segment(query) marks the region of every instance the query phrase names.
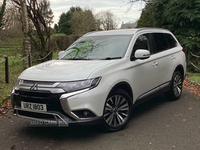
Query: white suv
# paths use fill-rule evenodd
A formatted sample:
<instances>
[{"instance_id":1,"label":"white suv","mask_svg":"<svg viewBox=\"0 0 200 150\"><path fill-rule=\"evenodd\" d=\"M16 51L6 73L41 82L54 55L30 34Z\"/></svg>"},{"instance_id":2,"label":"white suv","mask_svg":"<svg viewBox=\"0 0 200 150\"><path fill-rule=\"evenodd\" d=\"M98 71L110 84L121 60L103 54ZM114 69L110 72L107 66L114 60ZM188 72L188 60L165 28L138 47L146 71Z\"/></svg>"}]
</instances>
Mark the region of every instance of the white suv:
<instances>
[{"instance_id":1,"label":"white suv","mask_svg":"<svg viewBox=\"0 0 200 150\"><path fill-rule=\"evenodd\" d=\"M42 121L49 121L54 122L59 125L64 124L66 125L99 123L100 121L109 131L116 131L125 127L130 119L133 106L164 91L169 100L178 100L182 91L182 84L186 70L185 51L171 32L165 29L147 28L140 29L114 30L106 31L92 32L85 35L80 38L65 51L60 52L58 59L49 61L32 67L27 69L19 76L18 80L14 86L11 95L11 99L15 114L19 116Z\"/></svg>"}]
</instances>

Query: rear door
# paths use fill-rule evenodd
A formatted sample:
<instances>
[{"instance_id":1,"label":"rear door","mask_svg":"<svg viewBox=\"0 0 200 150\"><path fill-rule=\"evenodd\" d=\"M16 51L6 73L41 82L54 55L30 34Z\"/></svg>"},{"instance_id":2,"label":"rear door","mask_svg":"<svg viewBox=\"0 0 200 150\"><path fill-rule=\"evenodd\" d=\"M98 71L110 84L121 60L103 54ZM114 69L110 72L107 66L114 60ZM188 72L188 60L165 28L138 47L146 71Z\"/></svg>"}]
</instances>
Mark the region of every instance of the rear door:
<instances>
[{"instance_id":1,"label":"rear door","mask_svg":"<svg viewBox=\"0 0 200 150\"><path fill-rule=\"evenodd\" d=\"M178 51L177 51L178 49L176 40L170 35L172 34L164 33L153 33L154 45L155 46L154 48L156 52L155 54L158 59L158 64L159 62L158 69L158 81L159 85L167 86L171 79L175 68L177 63L177 56L176 56Z\"/></svg>"}]
</instances>

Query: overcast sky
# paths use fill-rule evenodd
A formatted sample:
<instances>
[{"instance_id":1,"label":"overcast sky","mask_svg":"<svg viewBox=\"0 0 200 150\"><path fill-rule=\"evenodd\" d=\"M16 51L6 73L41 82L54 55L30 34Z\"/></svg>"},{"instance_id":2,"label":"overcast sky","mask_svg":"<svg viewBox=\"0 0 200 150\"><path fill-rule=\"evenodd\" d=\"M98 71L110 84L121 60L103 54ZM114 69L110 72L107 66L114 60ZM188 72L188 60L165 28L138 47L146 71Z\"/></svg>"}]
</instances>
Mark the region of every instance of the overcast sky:
<instances>
[{"instance_id":1,"label":"overcast sky","mask_svg":"<svg viewBox=\"0 0 200 150\"><path fill-rule=\"evenodd\" d=\"M118 27L121 27L122 22L126 23L131 21L134 22L139 19L141 12L142 8L144 8L144 3L140 2L138 2L132 6L132 8L127 12L130 6L126 2L126 0L50 0L51 6L51 8L54 13L54 23L57 23L62 12L66 12L73 6L79 6L82 8L86 8L93 9L94 13L95 14L99 12L109 10L111 11L117 16L118 20Z\"/></svg>"}]
</instances>

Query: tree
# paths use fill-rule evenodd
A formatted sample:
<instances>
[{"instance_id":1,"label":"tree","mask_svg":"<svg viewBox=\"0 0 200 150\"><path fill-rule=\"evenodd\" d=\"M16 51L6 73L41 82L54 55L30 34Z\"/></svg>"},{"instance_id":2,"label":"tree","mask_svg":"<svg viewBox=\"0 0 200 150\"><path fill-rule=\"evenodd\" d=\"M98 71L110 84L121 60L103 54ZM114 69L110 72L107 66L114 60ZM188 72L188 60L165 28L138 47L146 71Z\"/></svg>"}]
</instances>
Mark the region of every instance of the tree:
<instances>
[{"instance_id":1,"label":"tree","mask_svg":"<svg viewBox=\"0 0 200 150\"><path fill-rule=\"evenodd\" d=\"M0 31L2 29L5 22L4 18L6 5L6 0L3 0L3 3L1 7L0 5Z\"/></svg>"},{"instance_id":2,"label":"tree","mask_svg":"<svg viewBox=\"0 0 200 150\"><path fill-rule=\"evenodd\" d=\"M30 54L31 45L30 43L30 39L28 35L28 20L27 13L26 0L21 0L17 1L13 1L19 5L17 6L21 8L21 14L22 26L23 36L24 36L23 40L23 44L24 58L25 56L24 63L24 68L28 68L29 67L28 62L28 57Z\"/></svg>"},{"instance_id":3,"label":"tree","mask_svg":"<svg viewBox=\"0 0 200 150\"><path fill-rule=\"evenodd\" d=\"M57 34L59 32L59 28L57 24L54 24L54 28Z\"/></svg>"},{"instance_id":4,"label":"tree","mask_svg":"<svg viewBox=\"0 0 200 150\"><path fill-rule=\"evenodd\" d=\"M154 0L122 0L124 1L132 6L134 3L141 2L147 3L156 1Z\"/></svg>"},{"instance_id":5,"label":"tree","mask_svg":"<svg viewBox=\"0 0 200 150\"><path fill-rule=\"evenodd\" d=\"M149 9L149 5L146 5L146 6L143 10L139 20L138 20L137 24L137 28L144 27L153 27L154 26L153 22L154 24L152 13L153 15L153 11L150 7Z\"/></svg>"},{"instance_id":6,"label":"tree","mask_svg":"<svg viewBox=\"0 0 200 150\"><path fill-rule=\"evenodd\" d=\"M67 34L65 35L70 35L71 33L71 28L70 30L71 26L70 23L67 21L70 20L70 16L69 18L70 14L68 13L69 14L65 13L62 13L59 19L58 26L59 24L59 32L62 33Z\"/></svg>"},{"instance_id":7,"label":"tree","mask_svg":"<svg viewBox=\"0 0 200 150\"><path fill-rule=\"evenodd\" d=\"M145 9L144 9L140 18L137 25L143 27L148 25L154 27L166 28L173 32L174 32L175 35L180 36L189 37L192 35L199 36L200 32L199 23L200 25L200 1L198 0L192 0L194 1L186 0L158 0L153 3L150 3L146 5ZM192 45L190 45L190 48L192 48ZM143 22L143 24L139 23Z\"/></svg>"},{"instance_id":8,"label":"tree","mask_svg":"<svg viewBox=\"0 0 200 150\"><path fill-rule=\"evenodd\" d=\"M15 37L18 36L23 37L22 27L21 14L17 8L10 2L12 1L7 1L6 8L6 12L4 16L5 20L6 20L5 24L3 28L3 32L2 30L1 34L3 36Z\"/></svg>"},{"instance_id":9,"label":"tree","mask_svg":"<svg viewBox=\"0 0 200 150\"><path fill-rule=\"evenodd\" d=\"M39 8L38 6L39 9L38 10L41 15L44 19L45 23L49 28L50 26L53 22L53 18L54 16L52 11L50 7L50 2L47 0L41 0L39 3ZM45 30L44 28L43 30Z\"/></svg>"},{"instance_id":10,"label":"tree","mask_svg":"<svg viewBox=\"0 0 200 150\"><path fill-rule=\"evenodd\" d=\"M50 46L51 39L50 41L51 30L50 26L52 22L53 16L53 14L50 8L50 4L49 1L45 0L41 0L39 4L37 0L27 0L26 6L27 10L28 18L29 18L31 22L29 22L29 29L28 36L30 37L32 46L32 54L36 57L42 61L48 60L52 58L52 55L46 55L51 53ZM21 10L23 10L22 9L20 1L16 0L13 0ZM31 29L31 25L35 26ZM36 33L36 34L33 33L37 32Z\"/></svg>"},{"instance_id":11,"label":"tree","mask_svg":"<svg viewBox=\"0 0 200 150\"><path fill-rule=\"evenodd\" d=\"M70 25L71 23L71 29L73 34L78 35L79 35L79 36L91 31L95 31L99 29L100 28L100 24L98 22L95 18L91 10L89 9L85 9L80 11L75 11L72 16L70 20L69 21Z\"/></svg>"},{"instance_id":12,"label":"tree","mask_svg":"<svg viewBox=\"0 0 200 150\"><path fill-rule=\"evenodd\" d=\"M116 29L118 24L117 23L117 18L111 11L107 10L108 11L101 11L101 12L97 14L96 18L97 16L97 18L100 22L100 23L104 30L109 30Z\"/></svg>"},{"instance_id":13,"label":"tree","mask_svg":"<svg viewBox=\"0 0 200 150\"><path fill-rule=\"evenodd\" d=\"M124 0L128 3L141 2L151 2L153 0Z\"/></svg>"},{"instance_id":14,"label":"tree","mask_svg":"<svg viewBox=\"0 0 200 150\"><path fill-rule=\"evenodd\" d=\"M131 9L134 4L142 4L140 5L146 4L150 2L153 2L157 0L122 0L129 5L129 9L128 7L127 12Z\"/></svg>"},{"instance_id":15,"label":"tree","mask_svg":"<svg viewBox=\"0 0 200 150\"><path fill-rule=\"evenodd\" d=\"M62 33L67 34L65 35L70 35L72 34L71 25L69 21L70 20L72 16L75 11L79 11L83 10L79 7L71 7L69 11L66 13L62 13L60 16L58 24L59 26L59 32Z\"/></svg>"},{"instance_id":16,"label":"tree","mask_svg":"<svg viewBox=\"0 0 200 150\"><path fill-rule=\"evenodd\" d=\"M145 26L148 24L153 27L165 28L168 29L173 32L180 42L181 44L188 52L191 51L197 55L200 55L200 30L199 26L200 22L200 1L198 0L156 0L155 2L147 4L146 9L144 9L139 21L137 22L146 22L146 25L145 24L145 23L141 24L141 23L137 25ZM148 11L149 11L151 15L147 15ZM198 61L194 61L197 63L198 65ZM150 9L147 11L145 10Z\"/></svg>"}]
</instances>

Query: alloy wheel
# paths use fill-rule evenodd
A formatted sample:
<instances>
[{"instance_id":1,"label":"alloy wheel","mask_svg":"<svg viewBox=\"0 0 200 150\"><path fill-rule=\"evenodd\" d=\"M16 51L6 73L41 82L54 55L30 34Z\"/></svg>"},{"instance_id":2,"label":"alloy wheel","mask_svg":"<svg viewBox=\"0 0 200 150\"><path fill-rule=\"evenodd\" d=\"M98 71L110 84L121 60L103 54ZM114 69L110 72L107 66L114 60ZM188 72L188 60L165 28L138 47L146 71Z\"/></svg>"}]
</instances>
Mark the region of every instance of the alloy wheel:
<instances>
[{"instance_id":1,"label":"alloy wheel","mask_svg":"<svg viewBox=\"0 0 200 150\"><path fill-rule=\"evenodd\" d=\"M175 96L178 97L179 97L182 91L182 80L181 75L177 73L176 75L175 73L173 84L173 91Z\"/></svg>"},{"instance_id":2,"label":"alloy wheel","mask_svg":"<svg viewBox=\"0 0 200 150\"><path fill-rule=\"evenodd\" d=\"M130 115L130 108L128 100L123 96L121 95L114 95L111 97L106 101L104 113L104 119L107 124L111 127L115 127L123 125L126 122Z\"/></svg>"}]
</instances>

